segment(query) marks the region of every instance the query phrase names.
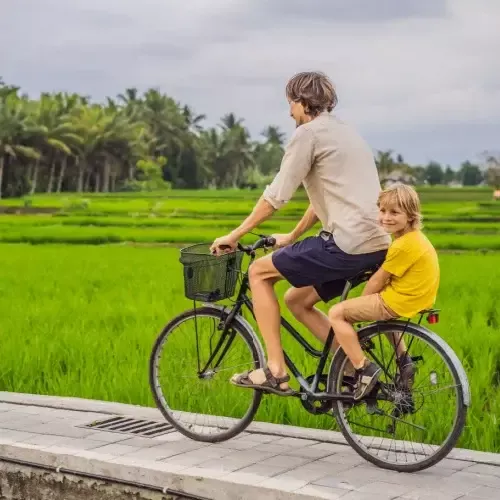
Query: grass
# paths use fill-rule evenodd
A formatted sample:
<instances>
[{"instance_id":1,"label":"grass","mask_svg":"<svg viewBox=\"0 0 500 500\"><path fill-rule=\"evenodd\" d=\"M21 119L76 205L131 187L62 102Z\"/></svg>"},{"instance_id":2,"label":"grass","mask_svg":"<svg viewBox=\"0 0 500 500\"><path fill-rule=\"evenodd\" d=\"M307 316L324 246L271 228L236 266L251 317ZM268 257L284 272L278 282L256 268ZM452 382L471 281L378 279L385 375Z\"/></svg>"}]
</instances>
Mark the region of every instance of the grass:
<instances>
[{"instance_id":1,"label":"grass","mask_svg":"<svg viewBox=\"0 0 500 500\"><path fill-rule=\"evenodd\" d=\"M35 225L27 224L0 224L0 242L41 244L54 243L81 244L128 243L127 242L150 244L164 243L188 243L209 242L234 228L235 224L203 224L203 232L199 230L200 225L192 221L172 226L130 226L82 225L60 224L52 219L48 219L53 224L39 224ZM438 232L428 232L428 237L436 248L447 250L472 250L491 251L500 250L500 232L489 234L473 234L465 235L443 230L442 234ZM291 230L294 225L288 224L283 226L273 225L263 226L259 229L267 233L287 231ZM309 231L307 235L313 234L319 230L316 228ZM250 236L243 239L244 243L254 238Z\"/></svg>"},{"instance_id":2,"label":"grass","mask_svg":"<svg viewBox=\"0 0 500 500\"><path fill-rule=\"evenodd\" d=\"M3 341L0 374L0 390L92 398L144 405L153 405L147 378L148 358L155 338L165 324L175 315L193 305L183 297L183 285L178 250L170 248L139 248L118 246L56 245L38 246L1 244L0 255L3 264L0 285L0 310L4 312L0 324ZM437 306L442 309L441 322L433 328L450 344L464 364L472 388L472 407L459 446L486 451L497 451L500 447L499 415L500 411L500 345L498 341L500 330L500 313L497 302L500 292L500 255L447 255L441 255L442 281ZM265 398L256 419L304 426L328 428L331 422L327 417L315 417L305 412L298 401L279 398ZM303 369L313 371L313 365L307 361L301 349L287 337L284 346ZM188 386L184 392L186 399L194 400ZM281 297L287 285L279 284L278 292Z\"/></svg>"}]
</instances>

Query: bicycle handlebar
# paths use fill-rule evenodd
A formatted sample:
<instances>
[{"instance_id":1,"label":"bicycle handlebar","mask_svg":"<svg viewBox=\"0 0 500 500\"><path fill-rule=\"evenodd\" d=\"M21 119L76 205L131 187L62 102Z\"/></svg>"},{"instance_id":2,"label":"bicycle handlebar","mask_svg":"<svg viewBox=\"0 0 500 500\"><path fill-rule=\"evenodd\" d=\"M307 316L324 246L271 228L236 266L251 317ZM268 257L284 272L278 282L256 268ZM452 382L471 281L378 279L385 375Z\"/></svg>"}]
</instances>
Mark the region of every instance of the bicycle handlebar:
<instances>
[{"instance_id":1,"label":"bicycle handlebar","mask_svg":"<svg viewBox=\"0 0 500 500\"><path fill-rule=\"evenodd\" d=\"M276 244L276 238L263 236L252 245L242 245L238 242L238 249L248 254L252 254L255 250L266 247L271 248Z\"/></svg>"},{"instance_id":2,"label":"bicycle handlebar","mask_svg":"<svg viewBox=\"0 0 500 500\"><path fill-rule=\"evenodd\" d=\"M242 251L246 253L251 256L254 256L257 249L264 248L273 248L276 242L275 238L262 235L259 235L262 237L252 245L243 245L239 243L237 245L238 250ZM218 247L223 250L225 249L229 249L230 247L226 245L222 245Z\"/></svg>"}]
</instances>

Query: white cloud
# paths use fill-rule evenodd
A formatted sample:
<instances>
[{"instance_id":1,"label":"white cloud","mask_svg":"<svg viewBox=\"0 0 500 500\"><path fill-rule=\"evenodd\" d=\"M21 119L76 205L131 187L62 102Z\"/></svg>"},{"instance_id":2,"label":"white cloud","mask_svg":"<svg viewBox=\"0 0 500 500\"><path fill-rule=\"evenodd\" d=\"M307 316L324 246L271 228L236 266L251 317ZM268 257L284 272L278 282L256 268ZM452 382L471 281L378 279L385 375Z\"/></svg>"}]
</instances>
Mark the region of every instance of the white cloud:
<instances>
[{"instance_id":1,"label":"white cloud","mask_svg":"<svg viewBox=\"0 0 500 500\"><path fill-rule=\"evenodd\" d=\"M496 0L401 1L397 0L378 0L376 10L372 0L337 1L255 0L167 2L159 0L73 0L3 0L3 15L0 21L0 43L12 49L0 53L0 67L5 80L18 84L32 92L61 89L78 91L98 98L119 93L126 87L160 86L165 92L207 114L213 124L228 110L240 114L255 136L267 123L276 123L289 133L293 127L284 97L284 85L293 73L306 69L320 69L329 74L336 84L340 98L338 113L356 124L375 147L392 147L418 162L433 155L437 160L454 162L499 144L492 144L493 129L500 127L500 71L496 48L500 46L500 3ZM467 143L454 144L453 137L458 127L462 131ZM402 137L405 132L411 137L425 137L425 144Z\"/></svg>"}]
</instances>

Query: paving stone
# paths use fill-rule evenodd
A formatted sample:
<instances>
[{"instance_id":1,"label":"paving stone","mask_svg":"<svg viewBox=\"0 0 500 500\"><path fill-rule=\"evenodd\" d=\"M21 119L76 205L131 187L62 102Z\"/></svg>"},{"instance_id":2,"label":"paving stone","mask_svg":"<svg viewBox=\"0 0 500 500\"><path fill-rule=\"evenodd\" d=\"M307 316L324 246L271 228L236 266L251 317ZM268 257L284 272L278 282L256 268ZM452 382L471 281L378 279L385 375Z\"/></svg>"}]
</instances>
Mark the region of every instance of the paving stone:
<instances>
[{"instance_id":1,"label":"paving stone","mask_svg":"<svg viewBox=\"0 0 500 500\"><path fill-rule=\"evenodd\" d=\"M41 447L45 447L54 446L62 442L67 438L61 436L47 435L35 435L35 436L27 439L22 442L25 444L31 444L36 445Z\"/></svg>"},{"instance_id":2,"label":"paving stone","mask_svg":"<svg viewBox=\"0 0 500 500\"><path fill-rule=\"evenodd\" d=\"M217 444L220 446L236 450L244 450L254 448L258 446L261 450L259 443L254 440L245 440L243 438L239 439L232 439Z\"/></svg>"},{"instance_id":3,"label":"paving stone","mask_svg":"<svg viewBox=\"0 0 500 500\"><path fill-rule=\"evenodd\" d=\"M282 437L273 435L261 434L247 433L240 438L239 439L251 442L264 443L275 442L278 440L282 439Z\"/></svg>"},{"instance_id":4,"label":"paving stone","mask_svg":"<svg viewBox=\"0 0 500 500\"><path fill-rule=\"evenodd\" d=\"M88 439L74 438L68 438L64 437L59 441L54 444L43 447L46 451L57 453L66 453L72 450L89 450L99 448L104 444L100 441L96 441Z\"/></svg>"},{"instance_id":5,"label":"paving stone","mask_svg":"<svg viewBox=\"0 0 500 500\"><path fill-rule=\"evenodd\" d=\"M116 443L121 442L128 439L132 439L132 435L111 432L105 431L93 431L85 437L93 440L105 442L110 443ZM154 445L160 444L156 441L154 441Z\"/></svg>"},{"instance_id":6,"label":"paving stone","mask_svg":"<svg viewBox=\"0 0 500 500\"><path fill-rule=\"evenodd\" d=\"M327 475L324 471L308 469L305 469L301 467L291 469L283 473L276 476L278 478L285 478L305 480L307 483L311 483L319 479L326 477Z\"/></svg>"},{"instance_id":7,"label":"paving stone","mask_svg":"<svg viewBox=\"0 0 500 500\"><path fill-rule=\"evenodd\" d=\"M275 454L284 454L288 453L296 448L290 446L278 445L274 444L274 442L263 444L258 446L259 451L267 452Z\"/></svg>"},{"instance_id":8,"label":"paving stone","mask_svg":"<svg viewBox=\"0 0 500 500\"><path fill-rule=\"evenodd\" d=\"M39 417L32 415L25 414L23 417L17 418L10 420L2 422L1 427L4 429L16 430L25 431L29 431L33 426L42 425L57 420L51 417Z\"/></svg>"},{"instance_id":9,"label":"paving stone","mask_svg":"<svg viewBox=\"0 0 500 500\"><path fill-rule=\"evenodd\" d=\"M470 497L473 497L479 499L498 500L500 497L500 489L490 487L486 486L480 486L480 487L470 492ZM464 497L469 499L469 496Z\"/></svg>"},{"instance_id":10,"label":"paving stone","mask_svg":"<svg viewBox=\"0 0 500 500\"><path fill-rule=\"evenodd\" d=\"M154 448L144 448L121 456L133 460L140 460L153 461L162 460L167 458L173 455L178 455L182 453L175 451L170 451L164 448L160 447Z\"/></svg>"},{"instance_id":11,"label":"paving stone","mask_svg":"<svg viewBox=\"0 0 500 500\"><path fill-rule=\"evenodd\" d=\"M242 469L246 467L255 463L252 459L228 459L224 457L219 459L211 459L197 464L200 468L216 470L221 470L229 473L238 470ZM176 459L176 464L178 461Z\"/></svg>"},{"instance_id":12,"label":"paving stone","mask_svg":"<svg viewBox=\"0 0 500 500\"><path fill-rule=\"evenodd\" d=\"M324 458L321 460L327 461L333 463L339 463L348 464L354 466L367 463L365 459L354 453L348 453L344 452L331 455Z\"/></svg>"},{"instance_id":13,"label":"paving stone","mask_svg":"<svg viewBox=\"0 0 500 500\"><path fill-rule=\"evenodd\" d=\"M125 437L125 439L122 438L119 442L120 444L139 448L148 448L156 446L160 443L159 442L149 438L137 437ZM120 436L116 433L116 435L119 440Z\"/></svg>"},{"instance_id":14,"label":"paving stone","mask_svg":"<svg viewBox=\"0 0 500 500\"><path fill-rule=\"evenodd\" d=\"M268 465L262 465L257 463L246 467L244 467L238 470L238 473L261 476L265 478L269 477L273 477L278 475L288 470L283 467Z\"/></svg>"},{"instance_id":15,"label":"paving stone","mask_svg":"<svg viewBox=\"0 0 500 500\"><path fill-rule=\"evenodd\" d=\"M345 495L340 498L343 500L391 500L395 498L394 496L383 494L373 494L364 492L354 491L350 491Z\"/></svg>"},{"instance_id":16,"label":"paving stone","mask_svg":"<svg viewBox=\"0 0 500 500\"><path fill-rule=\"evenodd\" d=\"M325 443L322 442L315 444L310 447L312 449L318 449L327 451L331 454L338 453L352 452L351 448L348 446L339 444L331 443Z\"/></svg>"},{"instance_id":17,"label":"paving stone","mask_svg":"<svg viewBox=\"0 0 500 500\"><path fill-rule=\"evenodd\" d=\"M85 429L69 426L71 425L65 426L59 425L57 424L47 423L45 424L37 424L24 428L25 431L37 434L56 435L68 437L81 438L89 436L93 433L93 431Z\"/></svg>"},{"instance_id":18,"label":"paving stone","mask_svg":"<svg viewBox=\"0 0 500 500\"><path fill-rule=\"evenodd\" d=\"M131 458L127 455L116 457L110 461L117 464L129 465L157 471L170 472L176 473L185 470L190 467L184 465L144 459L135 458Z\"/></svg>"},{"instance_id":19,"label":"paving stone","mask_svg":"<svg viewBox=\"0 0 500 500\"><path fill-rule=\"evenodd\" d=\"M297 447L298 448L293 448L289 451L288 451L283 455L297 456L301 457L318 459L327 457L332 456L330 452L325 450L318 449L313 447L305 447L301 448Z\"/></svg>"},{"instance_id":20,"label":"paving stone","mask_svg":"<svg viewBox=\"0 0 500 500\"><path fill-rule=\"evenodd\" d=\"M14 443L26 441L28 439L33 438L37 436L37 434L23 431L0 429L0 443Z\"/></svg>"},{"instance_id":21,"label":"paving stone","mask_svg":"<svg viewBox=\"0 0 500 500\"><path fill-rule=\"evenodd\" d=\"M276 445L289 446L296 448L301 448L318 444L320 442L307 439L296 438L292 437L287 437L285 438L281 438L272 442Z\"/></svg>"},{"instance_id":22,"label":"paving stone","mask_svg":"<svg viewBox=\"0 0 500 500\"><path fill-rule=\"evenodd\" d=\"M252 449L247 450L240 450L232 451L228 454L220 455L229 460L233 459L238 460L249 460L253 463L261 463L265 460L276 458L278 462L282 457L279 457L271 453L267 453L259 451ZM275 464L279 466L279 463Z\"/></svg>"},{"instance_id":23,"label":"paving stone","mask_svg":"<svg viewBox=\"0 0 500 500\"><path fill-rule=\"evenodd\" d=\"M312 484L331 488L347 490L354 490L363 486L371 482L370 479L366 479L360 478L353 483L345 479L342 479L337 476L331 476L329 475L317 480L313 481L312 480Z\"/></svg>"},{"instance_id":24,"label":"paving stone","mask_svg":"<svg viewBox=\"0 0 500 500\"><path fill-rule=\"evenodd\" d=\"M314 498L323 499L335 500L345 496L346 492L347 491L315 485L307 485L303 487L298 489L294 493L314 496Z\"/></svg>"},{"instance_id":25,"label":"paving stone","mask_svg":"<svg viewBox=\"0 0 500 500\"><path fill-rule=\"evenodd\" d=\"M465 472L470 473L490 475L500 477L500 466L495 466L483 464L474 464L467 468Z\"/></svg>"},{"instance_id":26,"label":"paving stone","mask_svg":"<svg viewBox=\"0 0 500 500\"><path fill-rule=\"evenodd\" d=\"M378 481L374 481L376 482L371 482L366 485L362 487L357 489L360 493L368 493L376 495L387 495L393 498L403 495L409 492L412 488L411 486L391 483Z\"/></svg>"},{"instance_id":27,"label":"paving stone","mask_svg":"<svg viewBox=\"0 0 500 500\"><path fill-rule=\"evenodd\" d=\"M173 432L155 437L151 440L169 442L186 440L188 438L179 432Z\"/></svg>"},{"instance_id":28,"label":"paving stone","mask_svg":"<svg viewBox=\"0 0 500 500\"><path fill-rule=\"evenodd\" d=\"M306 469L325 473L325 475L330 475L337 474L344 471L351 469L353 467L349 464L344 464L327 462L320 460L314 460L316 461L309 462L300 466L301 469Z\"/></svg>"},{"instance_id":29,"label":"paving stone","mask_svg":"<svg viewBox=\"0 0 500 500\"><path fill-rule=\"evenodd\" d=\"M127 446L120 444L107 444L103 445L101 441L100 444L101 445L93 450L96 454L97 453L109 454L117 456L129 454L141 450L137 447Z\"/></svg>"},{"instance_id":30,"label":"paving stone","mask_svg":"<svg viewBox=\"0 0 500 500\"><path fill-rule=\"evenodd\" d=\"M452 478L461 481L466 482L480 486L488 486L494 488L500 489L500 475L496 476L488 474L473 473L466 471L460 471L453 474Z\"/></svg>"},{"instance_id":31,"label":"paving stone","mask_svg":"<svg viewBox=\"0 0 500 500\"><path fill-rule=\"evenodd\" d=\"M277 456L258 461L263 465L271 465L289 468L298 467L312 460L307 458L302 457L285 455L275 455Z\"/></svg>"},{"instance_id":32,"label":"paving stone","mask_svg":"<svg viewBox=\"0 0 500 500\"><path fill-rule=\"evenodd\" d=\"M453 459L444 459L433 466L430 470L434 470L442 468L455 470L457 471L467 469L476 463L468 461Z\"/></svg>"},{"instance_id":33,"label":"paving stone","mask_svg":"<svg viewBox=\"0 0 500 500\"><path fill-rule=\"evenodd\" d=\"M445 493L433 490L435 489L422 488L421 487L404 494L399 498L406 500L455 500L459 498L466 498L460 493Z\"/></svg>"},{"instance_id":34,"label":"paving stone","mask_svg":"<svg viewBox=\"0 0 500 500\"><path fill-rule=\"evenodd\" d=\"M183 474L202 477L207 478L205 477L214 478L219 478L228 476L228 471L221 469L213 469L201 468L197 466L192 466L194 467L189 467L182 470ZM248 484L253 484L251 483L245 483Z\"/></svg>"},{"instance_id":35,"label":"paving stone","mask_svg":"<svg viewBox=\"0 0 500 500\"><path fill-rule=\"evenodd\" d=\"M307 485L309 483L304 480L285 478L281 479L273 477L274 478L269 478L258 485L260 486L270 488L275 488L287 492L291 492Z\"/></svg>"}]
</instances>

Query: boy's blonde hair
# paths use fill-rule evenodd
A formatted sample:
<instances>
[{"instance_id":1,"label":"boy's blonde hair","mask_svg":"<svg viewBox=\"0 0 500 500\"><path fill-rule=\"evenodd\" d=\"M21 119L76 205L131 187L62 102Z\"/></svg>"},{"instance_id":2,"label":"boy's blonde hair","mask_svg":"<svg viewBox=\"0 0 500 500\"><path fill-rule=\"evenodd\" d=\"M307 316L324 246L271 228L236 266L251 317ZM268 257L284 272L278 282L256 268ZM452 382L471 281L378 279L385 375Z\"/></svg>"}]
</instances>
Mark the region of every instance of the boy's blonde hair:
<instances>
[{"instance_id":1,"label":"boy's blonde hair","mask_svg":"<svg viewBox=\"0 0 500 500\"><path fill-rule=\"evenodd\" d=\"M410 225L412 229L420 229L423 227L421 209L419 197L415 189L411 186L401 183L397 183L383 190L379 195L377 205L379 208L384 207L397 207L405 213L408 217Z\"/></svg>"}]
</instances>

